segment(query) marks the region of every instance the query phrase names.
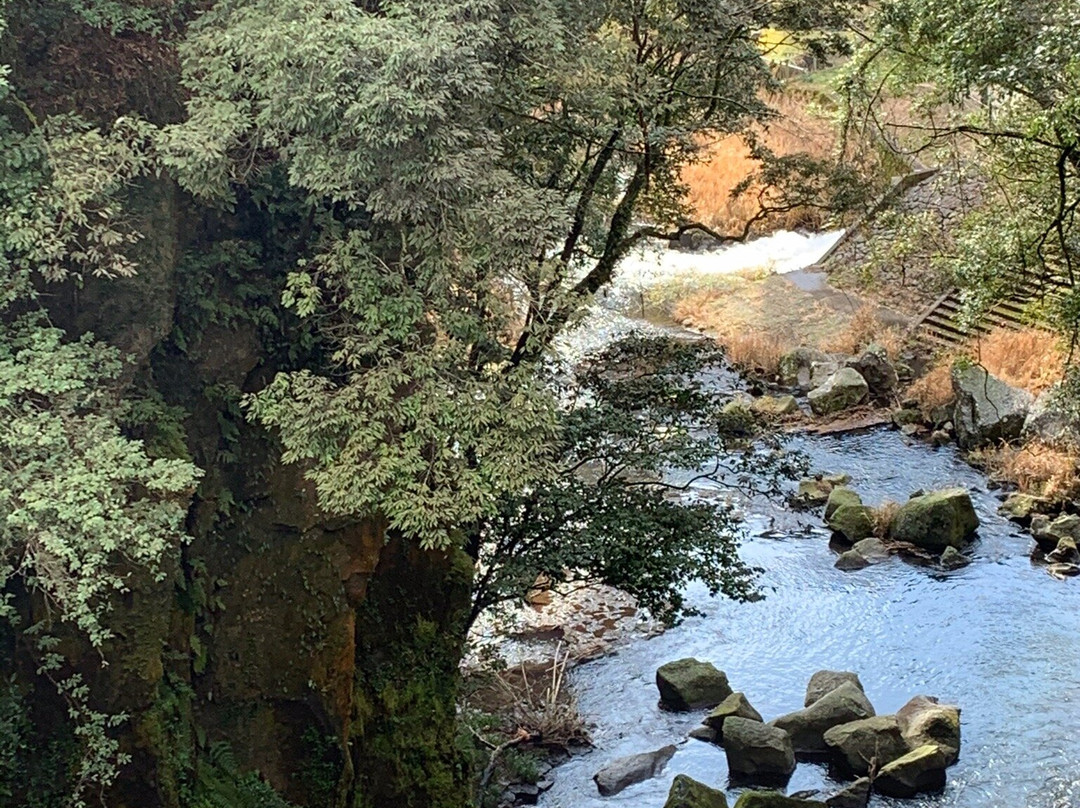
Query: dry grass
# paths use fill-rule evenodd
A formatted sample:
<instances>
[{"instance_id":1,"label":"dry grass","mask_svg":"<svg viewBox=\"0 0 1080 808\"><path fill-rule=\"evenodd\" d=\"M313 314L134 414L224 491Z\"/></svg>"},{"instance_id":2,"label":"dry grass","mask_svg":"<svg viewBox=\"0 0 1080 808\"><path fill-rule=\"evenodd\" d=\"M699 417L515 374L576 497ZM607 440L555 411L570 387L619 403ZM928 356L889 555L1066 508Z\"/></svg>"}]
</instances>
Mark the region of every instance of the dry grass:
<instances>
[{"instance_id":1,"label":"dry grass","mask_svg":"<svg viewBox=\"0 0 1080 808\"><path fill-rule=\"evenodd\" d=\"M996 329L975 342L972 347L972 357L992 374L1008 384L1025 389L1037 395L1062 379L1066 362L1058 338L1049 332L1033 328L1020 331Z\"/></svg>"},{"instance_id":2,"label":"dry grass","mask_svg":"<svg viewBox=\"0 0 1080 808\"><path fill-rule=\"evenodd\" d=\"M740 137L729 136L703 146L704 158L684 168L681 179L688 189L687 202L701 221L722 232L737 232L761 210L756 188L733 199L732 191L748 177L758 171L760 163L751 157L750 150ZM756 134L761 142L779 157L805 152L816 158L825 158L833 151L837 140L832 124L808 112L811 96L804 91L790 90L767 100L781 116ZM762 232L777 229L820 228L824 223L818 211L794 210L771 216L762 223Z\"/></svg>"},{"instance_id":3,"label":"dry grass","mask_svg":"<svg viewBox=\"0 0 1080 808\"><path fill-rule=\"evenodd\" d=\"M1036 442L1020 447L1006 445L979 451L975 456L995 479L1015 484L1022 492L1057 500L1064 500L1080 495L1080 469L1077 455Z\"/></svg>"},{"instance_id":4,"label":"dry grass","mask_svg":"<svg viewBox=\"0 0 1080 808\"><path fill-rule=\"evenodd\" d=\"M901 506L896 502L888 500L878 507L873 510L874 534L877 538L887 539L888 530Z\"/></svg>"},{"instance_id":5,"label":"dry grass","mask_svg":"<svg viewBox=\"0 0 1080 808\"><path fill-rule=\"evenodd\" d=\"M937 408L951 405L955 400L951 374L952 366L956 356L951 353L941 359L924 375L915 381L907 390L907 397L913 399L924 415L928 416Z\"/></svg>"},{"instance_id":6,"label":"dry grass","mask_svg":"<svg viewBox=\"0 0 1080 808\"><path fill-rule=\"evenodd\" d=\"M905 341L903 331L896 326L884 325L879 319L876 305L866 303L859 308L844 331L822 343L820 347L827 352L855 355L871 344L877 344L884 348L889 358L894 361L898 358Z\"/></svg>"},{"instance_id":7,"label":"dry grass","mask_svg":"<svg viewBox=\"0 0 1080 808\"><path fill-rule=\"evenodd\" d=\"M498 688L502 691L508 711L516 725L538 741L549 744L566 745L588 742L588 734L574 695L566 686L565 677L570 656L568 651L560 657L561 646L556 648L554 659L541 671L530 671L525 664L502 673L495 678Z\"/></svg>"},{"instance_id":8,"label":"dry grass","mask_svg":"<svg viewBox=\"0 0 1080 808\"><path fill-rule=\"evenodd\" d=\"M781 357L792 349L791 345L774 334L758 331L738 331L718 337L718 341L724 346L726 358L736 367L770 377L775 376L779 373L779 364Z\"/></svg>"}]
</instances>

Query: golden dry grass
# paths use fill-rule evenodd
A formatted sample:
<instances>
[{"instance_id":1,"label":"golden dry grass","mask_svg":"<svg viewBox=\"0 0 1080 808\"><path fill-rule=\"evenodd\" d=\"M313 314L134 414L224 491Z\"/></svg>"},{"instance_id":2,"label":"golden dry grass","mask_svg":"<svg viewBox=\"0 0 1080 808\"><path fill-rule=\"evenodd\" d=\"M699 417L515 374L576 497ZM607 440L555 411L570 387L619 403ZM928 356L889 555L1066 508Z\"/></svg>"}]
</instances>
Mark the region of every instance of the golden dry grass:
<instances>
[{"instance_id":1,"label":"golden dry grass","mask_svg":"<svg viewBox=\"0 0 1080 808\"><path fill-rule=\"evenodd\" d=\"M773 333L759 331L735 331L721 336L717 340L724 346L726 358L736 367L770 377L776 376L779 372L780 358L794 347Z\"/></svg>"},{"instance_id":2,"label":"golden dry grass","mask_svg":"<svg viewBox=\"0 0 1080 808\"><path fill-rule=\"evenodd\" d=\"M877 307L867 302L858 309L845 329L833 337L821 343L820 348L825 351L834 353L857 354L871 344L876 344L882 346L891 360L896 361L905 342L903 331L897 327L883 324L877 314Z\"/></svg>"},{"instance_id":3,"label":"golden dry grass","mask_svg":"<svg viewBox=\"0 0 1080 808\"><path fill-rule=\"evenodd\" d=\"M1044 391L1062 378L1065 366L1065 357L1061 351L1059 339L1052 333L1033 328L1020 331L996 329L976 341L972 347L972 357L992 374L1008 384L1025 389L1036 395Z\"/></svg>"},{"instance_id":4,"label":"golden dry grass","mask_svg":"<svg viewBox=\"0 0 1080 808\"><path fill-rule=\"evenodd\" d=\"M1013 483L1023 492L1058 500L1068 499L1080 495L1080 473L1077 454L1035 442L1019 447L1007 445L979 451L976 456L994 478L1000 481Z\"/></svg>"},{"instance_id":5,"label":"golden dry grass","mask_svg":"<svg viewBox=\"0 0 1080 808\"><path fill-rule=\"evenodd\" d=\"M757 198L757 188L733 198L731 191L760 168L760 163L753 159L745 142L737 136L728 136L703 145L704 154L701 160L684 167L680 178L688 190L686 200L700 221L721 232L736 233L762 209ZM755 133L762 143L778 156L806 153L816 158L826 158L836 146L836 132L829 122L808 112L810 97L806 92L790 91L766 99L779 114L779 118ZM805 210L796 210L771 216L761 225L761 232L777 229L820 228L824 223L819 212Z\"/></svg>"},{"instance_id":6,"label":"golden dry grass","mask_svg":"<svg viewBox=\"0 0 1080 808\"><path fill-rule=\"evenodd\" d=\"M894 501L888 500L878 507L873 510L874 535L882 539L887 538L888 530L900 508L900 504Z\"/></svg>"},{"instance_id":7,"label":"golden dry grass","mask_svg":"<svg viewBox=\"0 0 1080 808\"><path fill-rule=\"evenodd\" d=\"M954 353L939 359L937 363L925 374L914 382L907 390L907 396L915 401L919 409L927 416L936 408L951 405L955 400L955 396L952 383L951 372L953 363L956 357Z\"/></svg>"}]
</instances>

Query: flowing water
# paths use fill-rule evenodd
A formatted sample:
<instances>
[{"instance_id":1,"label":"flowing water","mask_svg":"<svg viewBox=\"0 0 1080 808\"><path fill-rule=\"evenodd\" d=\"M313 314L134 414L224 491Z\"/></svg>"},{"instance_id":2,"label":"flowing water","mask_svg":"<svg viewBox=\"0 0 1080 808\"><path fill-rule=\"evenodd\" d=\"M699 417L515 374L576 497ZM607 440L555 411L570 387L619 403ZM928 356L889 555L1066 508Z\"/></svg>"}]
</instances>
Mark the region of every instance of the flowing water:
<instances>
[{"instance_id":1,"label":"flowing water","mask_svg":"<svg viewBox=\"0 0 1080 808\"><path fill-rule=\"evenodd\" d=\"M689 656L713 661L767 719L802 707L807 679L819 668L857 671L878 714L893 712L916 694L929 694L962 706L963 748L943 793L902 801L873 796L871 806L1057 808L1080 806L1080 580L1055 581L1027 558L1032 540L995 512L999 502L983 476L962 462L953 450L907 445L896 431L878 430L862 434L796 439L818 470L848 473L867 504L905 500L913 490L959 485L970 489L981 523L969 566L949 573L895 559L857 572L836 571L827 533L817 516L759 502L748 504L742 558L760 568L765 600L745 605L711 597L692 587L689 599L705 613L655 638L634 641L614 655L580 666L572 677L582 714L593 724L594 750L559 767L553 788L540 800L542 808L661 807L674 776L682 772L715 787L726 788L727 765L722 748L693 740L683 742L662 775L609 798L600 798L590 777L611 759L679 742L701 721L702 713L674 714L658 710L654 670L667 661ZM801 762L787 790L820 789L825 796L838 788L821 765Z\"/></svg>"}]
</instances>

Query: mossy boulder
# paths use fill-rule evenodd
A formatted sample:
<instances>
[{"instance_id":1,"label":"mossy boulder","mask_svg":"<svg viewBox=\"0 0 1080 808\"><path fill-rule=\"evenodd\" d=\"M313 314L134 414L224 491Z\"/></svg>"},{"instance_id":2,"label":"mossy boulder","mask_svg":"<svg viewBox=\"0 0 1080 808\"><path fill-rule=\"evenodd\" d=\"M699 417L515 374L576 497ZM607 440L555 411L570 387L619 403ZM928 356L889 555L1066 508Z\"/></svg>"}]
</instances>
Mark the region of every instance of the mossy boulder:
<instances>
[{"instance_id":1,"label":"mossy boulder","mask_svg":"<svg viewBox=\"0 0 1080 808\"><path fill-rule=\"evenodd\" d=\"M915 696L896 713L899 728L910 750L930 743L939 747L946 758L946 765L951 765L958 759L961 743L960 709L957 705L941 704L936 697Z\"/></svg>"},{"instance_id":2,"label":"mossy boulder","mask_svg":"<svg viewBox=\"0 0 1080 808\"><path fill-rule=\"evenodd\" d=\"M933 744L928 744L919 747L886 765L879 772L873 783L874 789L883 795L903 798L912 797L920 793L939 790L944 787L946 780L945 769L947 765L946 757L941 748Z\"/></svg>"},{"instance_id":3,"label":"mossy boulder","mask_svg":"<svg viewBox=\"0 0 1080 808\"><path fill-rule=\"evenodd\" d=\"M826 805L830 808L866 808L869 801L871 789L871 780L867 777L861 777L826 799Z\"/></svg>"},{"instance_id":4,"label":"mossy boulder","mask_svg":"<svg viewBox=\"0 0 1080 808\"><path fill-rule=\"evenodd\" d=\"M734 804L734 808L827 808L827 804L819 801L787 796L777 791L764 791L750 790L742 793Z\"/></svg>"},{"instance_id":5,"label":"mossy boulder","mask_svg":"<svg viewBox=\"0 0 1080 808\"><path fill-rule=\"evenodd\" d=\"M769 418L773 418L800 413L798 405L794 397L790 395L776 397L770 396L761 396L753 400L750 404L750 410L755 414Z\"/></svg>"},{"instance_id":6,"label":"mossy boulder","mask_svg":"<svg viewBox=\"0 0 1080 808\"><path fill-rule=\"evenodd\" d=\"M859 494L851 488L844 486L839 486L832 489L829 493L825 506L824 517L827 521L834 514L837 509L843 506L853 505L857 506L863 504L862 500Z\"/></svg>"},{"instance_id":7,"label":"mossy boulder","mask_svg":"<svg viewBox=\"0 0 1080 808\"><path fill-rule=\"evenodd\" d=\"M918 547L940 552L949 545L961 550L980 525L969 494L963 488L951 488L914 497L900 507L889 527L889 536L896 541L907 542Z\"/></svg>"},{"instance_id":8,"label":"mossy boulder","mask_svg":"<svg viewBox=\"0 0 1080 808\"><path fill-rule=\"evenodd\" d=\"M716 731L718 740L722 738L723 726L726 719L735 716L761 722L763 718L752 706L742 692L735 692L714 708L705 718L703 723Z\"/></svg>"},{"instance_id":9,"label":"mossy boulder","mask_svg":"<svg viewBox=\"0 0 1080 808\"><path fill-rule=\"evenodd\" d=\"M808 400L813 413L820 416L833 414L858 405L866 399L869 389L866 381L859 372L851 368L841 368L828 377L826 381L808 393Z\"/></svg>"},{"instance_id":10,"label":"mossy boulder","mask_svg":"<svg viewBox=\"0 0 1080 808\"><path fill-rule=\"evenodd\" d=\"M839 534L849 543L859 542L872 536L875 530L875 513L872 507L861 505L839 505L827 520L828 527Z\"/></svg>"},{"instance_id":11,"label":"mossy boulder","mask_svg":"<svg viewBox=\"0 0 1080 808\"><path fill-rule=\"evenodd\" d=\"M1024 525L1029 524L1033 516L1041 512L1047 505L1046 500L1029 494L1014 492L1006 499L998 509L999 513L1014 522Z\"/></svg>"},{"instance_id":12,"label":"mossy boulder","mask_svg":"<svg viewBox=\"0 0 1080 808\"><path fill-rule=\"evenodd\" d=\"M1001 441L1010 441L1020 437L1024 423L1035 398L1027 391L1010 386L977 364L953 370L952 382L956 400L953 417L958 442L962 448L969 449Z\"/></svg>"},{"instance_id":13,"label":"mossy boulder","mask_svg":"<svg viewBox=\"0 0 1080 808\"><path fill-rule=\"evenodd\" d=\"M730 775L736 781L759 783L785 783L797 766L790 735L783 729L739 716L727 717L724 723L724 747L727 758Z\"/></svg>"},{"instance_id":14,"label":"mossy boulder","mask_svg":"<svg viewBox=\"0 0 1080 808\"><path fill-rule=\"evenodd\" d=\"M782 385L804 391L810 389L815 364L829 363L830 359L828 354L816 349L805 347L798 347L781 357L779 361L779 380Z\"/></svg>"},{"instance_id":15,"label":"mossy boulder","mask_svg":"<svg viewBox=\"0 0 1080 808\"><path fill-rule=\"evenodd\" d=\"M898 375L895 368L888 358L887 352L884 347L876 344L871 344L857 357L847 362L846 366L857 371L865 381L869 389L869 395L875 402L884 404L893 399L898 382Z\"/></svg>"},{"instance_id":16,"label":"mossy boulder","mask_svg":"<svg viewBox=\"0 0 1080 808\"><path fill-rule=\"evenodd\" d=\"M797 752L812 753L828 751L823 733L835 726L874 716L875 712L864 692L853 683L846 682L829 692L804 709L780 717L769 723L774 726L787 732L790 736L793 747Z\"/></svg>"},{"instance_id":17,"label":"mossy boulder","mask_svg":"<svg viewBox=\"0 0 1080 808\"><path fill-rule=\"evenodd\" d=\"M910 749L901 732L896 715L882 715L838 725L826 731L823 737L827 747L846 768L857 775L866 775L873 760L880 767L906 754Z\"/></svg>"},{"instance_id":18,"label":"mossy boulder","mask_svg":"<svg viewBox=\"0 0 1080 808\"><path fill-rule=\"evenodd\" d=\"M656 684L659 691L661 708L673 711L688 711L714 707L730 696L733 692L723 671L718 670L712 663L700 661L693 658L685 658L662 665L656 672Z\"/></svg>"},{"instance_id":19,"label":"mossy boulder","mask_svg":"<svg viewBox=\"0 0 1080 808\"><path fill-rule=\"evenodd\" d=\"M893 424L898 428L909 425L923 423L923 416L920 410L916 408L901 408L893 412L892 419Z\"/></svg>"},{"instance_id":20,"label":"mossy boulder","mask_svg":"<svg viewBox=\"0 0 1080 808\"><path fill-rule=\"evenodd\" d=\"M822 670L814 673L808 682L804 702L804 707L809 707L824 696L844 684L853 684L859 691L864 692L863 686L857 674L849 671L840 671Z\"/></svg>"},{"instance_id":21,"label":"mossy boulder","mask_svg":"<svg viewBox=\"0 0 1080 808\"><path fill-rule=\"evenodd\" d=\"M710 787L681 773L675 777L663 808L728 808L726 796L722 791Z\"/></svg>"}]
</instances>

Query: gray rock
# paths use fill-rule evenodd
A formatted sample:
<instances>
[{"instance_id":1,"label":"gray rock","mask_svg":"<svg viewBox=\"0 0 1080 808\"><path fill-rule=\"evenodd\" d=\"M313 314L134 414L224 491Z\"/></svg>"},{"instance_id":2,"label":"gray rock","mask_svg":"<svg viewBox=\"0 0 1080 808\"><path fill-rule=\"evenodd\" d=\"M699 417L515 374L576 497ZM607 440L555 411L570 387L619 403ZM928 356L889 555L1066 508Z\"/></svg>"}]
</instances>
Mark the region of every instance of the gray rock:
<instances>
[{"instance_id":1,"label":"gray rock","mask_svg":"<svg viewBox=\"0 0 1080 808\"><path fill-rule=\"evenodd\" d=\"M786 782L796 767L794 752L790 736L783 729L746 718L735 716L726 719L724 723L724 747L731 776L738 780L760 783Z\"/></svg>"},{"instance_id":2,"label":"gray rock","mask_svg":"<svg viewBox=\"0 0 1080 808\"><path fill-rule=\"evenodd\" d=\"M1039 513L1047 504L1044 499L1029 494L1014 492L999 507L998 512L1017 524L1028 524L1035 514Z\"/></svg>"},{"instance_id":3,"label":"gray rock","mask_svg":"<svg viewBox=\"0 0 1080 808\"><path fill-rule=\"evenodd\" d=\"M911 424L921 424L923 420L921 411L916 408L908 408L907 407L893 411L892 420L893 424L898 427L902 427Z\"/></svg>"},{"instance_id":4,"label":"gray rock","mask_svg":"<svg viewBox=\"0 0 1080 808\"><path fill-rule=\"evenodd\" d=\"M870 566L870 562L853 549L841 553L834 564L834 567L842 571L857 571Z\"/></svg>"},{"instance_id":5,"label":"gray rock","mask_svg":"<svg viewBox=\"0 0 1080 808\"><path fill-rule=\"evenodd\" d=\"M663 808L728 808L725 794L721 791L710 787L683 774L679 774L675 777Z\"/></svg>"},{"instance_id":6,"label":"gray rock","mask_svg":"<svg viewBox=\"0 0 1080 808\"><path fill-rule=\"evenodd\" d=\"M803 706L809 707L824 696L844 684L853 684L860 692L864 690L857 674L849 671L838 671L822 670L814 673L808 683Z\"/></svg>"},{"instance_id":7,"label":"gray rock","mask_svg":"<svg viewBox=\"0 0 1080 808\"><path fill-rule=\"evenodd\" d=\"M1046 559L1051 562L1071 564L1080 560L1076 541L1070 538L1061 538L1054 549L1046 554Z\"/></svg>"},{"instance_id":8,"label":"gray rock","mask_svg":"<svg viewBox=\"0 0 1080 808\"><path fill-rule=\"evenodd\" d=\"M929 744L939 746L945 760L945 766L952 765L958 758L961 744L960 709L957 705L941 704L936 697L915 696L897 712L896 717L902 735L911 750Z\"/></svg>"},{"instance_id":9,"label":"gray rock","mask_svg":"<svg viewBox=\"0 0 1080 808\"><path fill-rule=\"evenodd\" d=\"M710 663L691 658L686 658L665 664L656 671L656 684L660 694L661 707L676 711L688 711L714 707L732 694L726 675Z\"/></svg>"},{"instance_id":10,"label":"gray rock","mask_svg":"<svg viewBox=\"0 0 1080 808\"><path fill-rule=\"evenodd\" d=\"M798 405L794 397L790 395L776 397L770 396L761 396L753 400L749 405L752 412L767 418L780 417L795 414L800 412Z\"/></svg>"},{"instance_id":11,"label":"gray rock","mask_svg":"<svg viewBox=\"0 0 1080 808\"><path fill-rule=\"evenodd\" d=\"M924 431L923 426L916 424L906 424L900 430L902 435L906 437L914 437Z\"/></svg>"},{"instance_id":12,"label":"gray rock","mask_svg":"<svg viewBox=\"0 0 1080 808\"><path fill-rule=\"evenodd\" d=\"M871 762L878 768L906 754L911 749L903 736L896 715L883 715L846 723L831 728L824 733L825 744L850 771L858 775L868 775Z\"/></svg>"},{"instance_id":13,"label":"gray rock","mask_svg":"<svg viewBox=\"0 0 1080 808\"><path fill-rule=\"evenodd\" d=\"M956 426L958 444L965 450L996 442L1014 440L1020 436L1027 415L1034 401L1033 396L1027 391L1012 387L993 376L981 366L972 365L962 369L954 369L952 379L956 400L953 419Z\"/></svg>"},{"instance_id":14,"label":"gray rock","mask_svg":"<svg viewBox=\"0 0 1080 808\"><path fill-rule=\"evenodd\" d=\"M1068 450L1080 448L1080 413L1073 412L1062 399L1060 383L1054 385L1035 399L1024 421L1020 436L1026 441L1036 440L1055 447Z\"/></svg>"},{"instance_id":15,"label":"gray rock","mask_svg":"<svg viewBox=\"0 0 1080 808\"><path fill-rule=\"evenodd\" d=\"M810 389L816 388L826 383L831 376L841 369L842 363L835 358L830 358L823 361L817 361L811 364L811 368Z\"/></svg>"},{"instance_id":16,"label":"gray rock","mask_svg":"<svg viewBox=\"0 0 1080 808\"><path fill-rule=\"evenodd\" d=\"M814 478L804 478L798 483L797 499L806 505L813 506L826 503L833 489L833 485L824 479Z\"/></svg>"},{"instance_id":17,"label":"gray rock","mask_svg":"<svg viewBox=\"0 0 1080 808\"><path fill-rule=\"evenodd\" d=\"M707 726L700 726L691 730L688 734L687 738L710 743L716 743L718 739L718 732L711 727Z\"/></svg>"},{"instance_id":18,"label":"gray rock","mask_svg":"<svg viewBox=\"0 0 1080 808\"><path fill-rule=\"evenodd\" d=\"M875 513L873 509L864 505L842 505L835 510L827 521L828 526L836 533L842 535L844 539L851 543L856 543L873 535L875 528Z\"/></svg>"},{"instance_id":19,"label":"gray rock","mask_svg":"<svg viewBox=\"0 0 1080 808\"><path fill-rule=\"evenodd\" d=\"M924 792L940 790L946 783L945 769L947 765L941 749L937 745L929 744L917 748L882 768L873 782L874 789L883 795L897 797L911 797Z\"/></svg>"},{"instance_id":20,"label":"gray rock","mask_svg":"<svg viewBox=\"0 0 1080 808\"><path fill-rule=\"evenodd\" d=\"M828 496L825 507L824 517L827 521L838 508L844 505L863 505L860 495L852 489L845 486L839 486L832 489Z\"/></svg>"},{"instance_id":21,"label":"gray rock","mask_svg":"<svg viewBox=\"0 0 1080 808\"><path fill-rule=\"evenodd\" d=\"M675 753L676 749L675 745L669 745L655 751L627 756L614 760L595 774L593 779L601 796L613 796L631 785L645 781L659 774L667 763Z\"/></svg>"},{"instance_id":22,"label":"gray rock","mask_svg":"<svg viewBox=\"0 0 1080 808\"><path fill-rule=\"evenodd\" d=\"M801 798L796 796L788 796L776 791L767 791L749 790L742 793L735 803L734 808L827 808L826 803L814 800Z\"/></svg>"},{"instance_id":23,"label":"gray rock","mask_svg":"<svg viewBox=\"0 0 1080 808\"><path fill-rule=\"evenodd\" d=\"M895 541L906 542L921 548L940 551L947 546L962 548L979 525L970 496L964 488L954 488L933 492L912 498L899 508L889 528L889 537Z\"/></svg>"},{"instance_id":24,"label":"gray rock","mask_svg":"<svg viewBox=\"0 0 1080 808\"><path fill-rule=\"evenodd\" d=\"M832 796L826 799L826 805L830 808L865 808L869 801L871 790L871 781L866 777L861 777L850 784Z\"/></svg>"},{"instance_id":25,"label":"gray rock","mask_svg":"<svg viewBox=\"0 0 1080 808\"><path fill-rule=\"evenodd\" d=\"M1044 514L1038 514L1032 517L1029 528L1039 547L1045 551L1052 549L1056 546L1058 538L1050 532L1051 518Z\"/></svg>"},{"instance_id":26,"label":"gray rock","mask_svg":"<svg viewBox=\"0 0 1080 808\"><path fill-rule=\"evenodd\" d=\"M869 397L877 403L888 403L894 396L898 381L898 376L896 370L888 359L887 353L883 347L872 343L856 358L847 362L846 366L857 371L864 379L868 385Z\"/></svg>"},{"instance_id":27,"label":"gray rock","mask_svg":"<svg viewBox=\"0 0 1080 808\"><path fill-rule=\"evenodd\" d=\"M823 734L832 727L876 715L874 709L860 687L848 681L830 691L808 707L775 719L771 724L789 733L793 747L797 752L821 752L827 750Z\"/></svg>"},{"instance_id":28,"label":"gray rock","mask_svg":"<svg viewBox=\"0 0 1080 808\"><path fill-rule=\"evenodd\" d=\"M953 440L949 432L945 430L934 430L931 434L931 442L934 447L939 448L947 445Z\"/></svg>"},{"instance_id":29,"label":"gray rock","mask_svg":"<svg viewBox=\"0 0 1080 808\"><path fill-rule=\"evenodd\" d=\"M808 398L812 411L818 416L833 414L857 405L866 399L869 389L866 382L858 372L850 368L842 368L831 375L823 384L810 391Z\"/></svg>"},{"instance_id":30,"label":"gray rock","mask_svg":"<svg viewBox=\"0 0 1080 808\"><path fill-rule=\"evenodd\" d=\"M958 569L970 563L970 559L965 556L955 548L950 546L945 548L940 557L939 562L944 569L949 570Z\"/></svg>"},{"instance_id":31,"label":"gray rock","mask_svg":"<svg viewBox=\"0 0 1080 808\"><path fill-rule=\"evenodd\" d=\"M779 380L782 385L805 391L811 388L812 368L814 363L828 362L830 358L828 354L816 349L805 347L799 347L781 357L779 364Z\"/></svg>"},{"instance_id":32,"label":"gray rock","mask_svg":"<svg viewBox=\"0 0 1080 808\"><path fill-rule=\"evenodd\" d=\"M742 692L735 692L714 708L704 719L703 723L714 730L717 734L718 739L722 739L724 722L729 718L735 716L761 722L763 718L758 711L754 709Z\"/></svg>"}]
</instances>

